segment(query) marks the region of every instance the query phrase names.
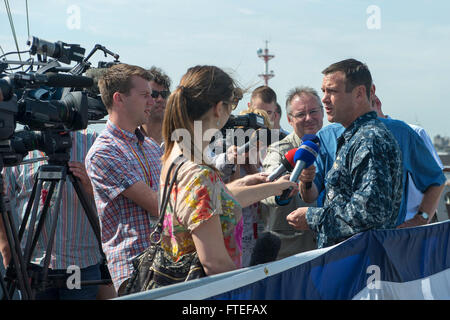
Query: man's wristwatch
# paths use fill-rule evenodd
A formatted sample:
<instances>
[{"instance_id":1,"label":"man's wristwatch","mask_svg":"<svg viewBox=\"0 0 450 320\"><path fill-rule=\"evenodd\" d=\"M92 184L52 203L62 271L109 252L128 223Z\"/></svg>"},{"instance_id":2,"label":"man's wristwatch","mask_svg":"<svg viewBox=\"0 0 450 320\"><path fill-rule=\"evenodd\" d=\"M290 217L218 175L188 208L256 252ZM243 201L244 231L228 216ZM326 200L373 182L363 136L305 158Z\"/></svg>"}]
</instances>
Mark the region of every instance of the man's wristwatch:
<instances>
[{"instance_id":1,"label":"man's wristwatch","mask_svg":"<svg viewBox=\"0 0 450 320\"><path fill-rule=\"evenodd\" d=\"M416 214L416 216L419 216L423 218L426 222L427 224L429 220L429 216L430 217L428 213L422 211L418 211Z\"/></svg>"}]
</instances>

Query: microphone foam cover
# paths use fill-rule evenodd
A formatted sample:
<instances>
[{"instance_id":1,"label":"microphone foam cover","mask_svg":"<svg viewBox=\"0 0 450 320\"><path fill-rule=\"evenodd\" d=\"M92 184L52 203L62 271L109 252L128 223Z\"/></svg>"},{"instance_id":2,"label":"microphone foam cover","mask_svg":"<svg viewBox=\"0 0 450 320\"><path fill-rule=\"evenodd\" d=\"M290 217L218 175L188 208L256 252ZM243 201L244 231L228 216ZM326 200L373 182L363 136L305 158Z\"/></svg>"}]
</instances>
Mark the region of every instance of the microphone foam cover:
<instances>
[{"instance_id":1,"label":"microphone foam cover","mask_svg":"<svg viewBox=\"0 0 450 320\"><path fill-rule=\"evenodd\" d=\"M292 149L285 153L285 157L287 161L291 164L292 167L295 167L295 163L294 158L295 154L298 149L299 148L295 148L293 149Z\"/></svg>"},{"instance_id":2,"label":"microphone foam cover","mask_svg":"<svg viewBox=\"0 0 450 320\"><path fill-rule=\"evenodd\" d=\"M307 168L308 167L315 161L319 148L314 142L310 141L305 141L298 149L294 155L294 159L295 163L300 160L305 162Z\"/></svg>"},{"instance_id":3,"label":"microphone foam cover","mask_svg":"<svg viewBox=\"0 0 450 320\"><path fill-rule=\"evenodd\" d=\"M257 240L251 256L250 266L258 265L258 264L271 262L276 260L281 246L281 241L279 237L275 235L270 232L265 232L260 235Z\"/></svg>"},{"instance_id":4,"label":"microphone foam cover","mask_svg":"<svg viewBox=\"0 0 450 320\"><path fill-rule=\"evenodd\" d=\"M320 145L320 139L314 134L306 134L301 138L303 142L307 141L311 141L318 145L319 147Z\"/></svg>"}]
</instances>

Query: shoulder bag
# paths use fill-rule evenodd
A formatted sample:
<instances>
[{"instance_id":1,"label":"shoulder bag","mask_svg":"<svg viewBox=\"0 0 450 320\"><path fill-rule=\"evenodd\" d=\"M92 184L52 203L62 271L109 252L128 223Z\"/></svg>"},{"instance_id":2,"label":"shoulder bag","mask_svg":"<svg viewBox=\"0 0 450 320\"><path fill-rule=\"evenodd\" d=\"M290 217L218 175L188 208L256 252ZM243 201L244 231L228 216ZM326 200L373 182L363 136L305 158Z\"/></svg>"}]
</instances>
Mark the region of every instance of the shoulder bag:
<instances>
[{"instance_id":1,"label":"shoulder bag","mask_svg":"<svg viewBox=\"0 0 450 320\"><path fill-rule=\"evenodd\" d=\"M177 174L180 168L186 159L176 162L181 156L172 163L167 172L163 194L161 202L161 209L158 223L150 236L150 247L133 260L133 264L134 270L126 286L124 295L145 291L152 289L182 282L207 276L199 259L196 251L181 256L175 263L172 258L161 246L161 239L166 208L168 204L171 191L176 180ZM175 165L177 165L169 185L170 175Z\"/></svg>"}]
</instances>

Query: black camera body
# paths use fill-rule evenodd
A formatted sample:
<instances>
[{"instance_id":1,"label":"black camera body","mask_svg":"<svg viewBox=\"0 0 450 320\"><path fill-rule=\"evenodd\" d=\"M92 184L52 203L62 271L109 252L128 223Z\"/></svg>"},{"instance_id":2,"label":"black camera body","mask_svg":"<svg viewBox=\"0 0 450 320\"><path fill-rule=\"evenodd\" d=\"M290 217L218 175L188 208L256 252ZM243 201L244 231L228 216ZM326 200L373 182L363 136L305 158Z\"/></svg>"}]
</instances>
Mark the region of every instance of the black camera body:
<instances>
[{"instance_id":1,"label":"black camera body","mask_svg":"<svg viewBox=\"0 0 450 320\"><path fill-rule=\"evenodd\" d=\"M252 129L257 130L265 127L264 122L264 117L258 114L254 113L247 113L249 114L241 115L237 116L231 115L227 122L222 129L222 130L231 129L242 128L243 130Z\"/></svg>"},{"instance_id":2,"label":"black camera body","mask_svg":"<svg viewBox=\"0 0 450 320\"><path fill-rule=\"evenodd\" d=\"M257 131L255 130L266 129L264 122L264 117L255 113L247 113L249 114L234 116L236 115L231 115L226 123L220 131L212 138L211 143L216 154L226 152L227 148L232 145L241 146L249 141L251 136Z\"/></svg>"},{"instance_id":3,"label":"black camera body","mask_svg":"<svg viewBox=\"0 0 450 320\"><path fill-rule=\"evenodd\" d=\"M92 96L85 90L94 84L92 78L81 76L83 72L90 68L90 64L84 57L85 49L77 45L69 45L60 41L53 43L32 36L28 42L31 54L38 54L41 67L36 71L7 74L4 67L0 73L0 165L12 166L19 164L29 151L39 150L47 154L50 158L56 154L65 155L57 158L66 159L70 152L71 144L69 132L86 129L90 120L99 120L107 115L106 109L98 95ZM57 88L61 93L60 99L52 99L50 94L36 95L36 91L49 91ZM79 62L67 73L59 73L62 69L57 61L68 64L72 61ZM116 59L112 65L118 63L118 56L100 45L96 45L89 55L89 58L98 48L106 53L113 54ZM26 130L15 132L16 123L24 125ZM47 63L47 57L56 58ZM40 55L44 55L44 63L43 63ZM2 65L8 64L3 60Z\"/></svg>"}]
</instances>

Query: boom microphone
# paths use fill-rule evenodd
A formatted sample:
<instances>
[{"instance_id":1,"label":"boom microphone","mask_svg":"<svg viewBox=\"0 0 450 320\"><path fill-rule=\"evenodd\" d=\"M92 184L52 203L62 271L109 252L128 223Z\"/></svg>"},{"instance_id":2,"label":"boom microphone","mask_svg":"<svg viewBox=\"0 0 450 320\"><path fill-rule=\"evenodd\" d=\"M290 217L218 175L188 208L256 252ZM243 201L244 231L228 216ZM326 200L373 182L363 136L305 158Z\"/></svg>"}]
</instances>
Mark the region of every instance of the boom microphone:
<instances>
[{"instance_id":1,"label":"boom microphone","mask_svg":"<svg viewBox=\"0 0 450 320\"><path fill-rule=\"evenodd\" d=\"M294 148L285 153L285 154L281 160L281 163L277 169L271 173L268 177L268 181L272 182L282 176L284 173L292 171L295 165L294 158L294 156L298 148Z\"/></svg>"},{"instance_id":2,"label":"boom microphone","mask_svg":"<svg viewBox=\"0 0 450 320\"><path fill-rule=\"evenodd\" d=\"M45 74L33 73L16 73L5 78L10 86L19 88L26 87L32 85L36 86L45 85L52 87L78 87L85 88L93 86L93 79L88 77L71 75L67 74L49 73Z\"/></svg>"},{"instance_id":3,"label":"boom microphone","mask_svg":"<svg viewBox=\"0 0 450 320\"><path fill-rule=\"evenodd\" d=\"M295 166L290 177L290 181L297 183L302 170L310 166L314 162L317 157L319 149L318 145L311 141L305 141L298 149L295 154L294 157ZM276 196L275 199L278 205L282 206L287 204L291 201L288 197L292 190L292 187L285 189L280 197Z\"/></svg>"},{"instance_id":4,"label":"boom microphone","mask_svg":"<svg viewBox=\"0 0 450 320\"><path fill-rule=\"evenodd\" d=\"M93 84L93 79L88 77L71 75L65 74L48 74L47 76L47 80L46 85L53 87L73 87L84 88L91 87Z\"/></svg>"},{"instance_id":5,"label":"boom microphone","mask_svg":"<svg viewBox=\"0 0 450 320\"><path fill-rule=\"evenodd\" d=\"M250 266L254 266L260 264L275 261L278 255L281 245L281 241L279 237L275 235L270 232L266 232L261 234L261 236L257 240L251 256Z\"/></svg>"}]
</instances>

